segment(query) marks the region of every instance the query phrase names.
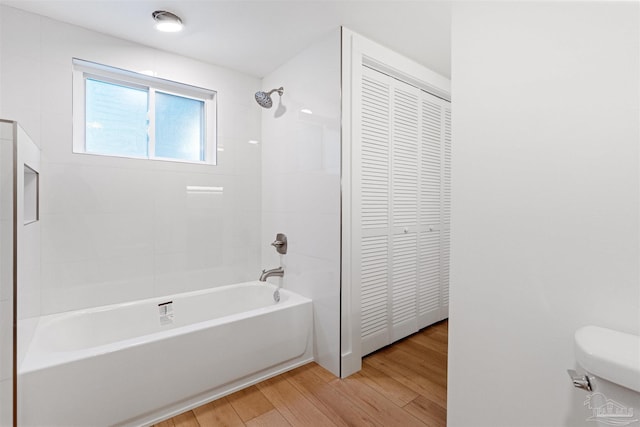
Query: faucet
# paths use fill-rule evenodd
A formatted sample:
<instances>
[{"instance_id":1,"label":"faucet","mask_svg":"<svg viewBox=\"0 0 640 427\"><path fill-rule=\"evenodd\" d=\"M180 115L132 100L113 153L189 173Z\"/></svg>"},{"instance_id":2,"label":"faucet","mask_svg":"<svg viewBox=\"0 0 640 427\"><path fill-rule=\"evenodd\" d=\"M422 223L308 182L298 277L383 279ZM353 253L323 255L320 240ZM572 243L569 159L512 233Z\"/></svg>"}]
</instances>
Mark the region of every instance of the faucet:
<instances>
[{"instance_id":1,"label":"faucet","mask_svg":"<svg viewBox=\"0 0 640 427\"><path fill-rule=\"evenodd\" d=\"M280 266L280 267L275 268L268 270L262 270L262 272L260 276L259 281L265 282L268 277L276 276L277 277L283 277L284 275L284 268Z\"/></svg>"}]
</instances>

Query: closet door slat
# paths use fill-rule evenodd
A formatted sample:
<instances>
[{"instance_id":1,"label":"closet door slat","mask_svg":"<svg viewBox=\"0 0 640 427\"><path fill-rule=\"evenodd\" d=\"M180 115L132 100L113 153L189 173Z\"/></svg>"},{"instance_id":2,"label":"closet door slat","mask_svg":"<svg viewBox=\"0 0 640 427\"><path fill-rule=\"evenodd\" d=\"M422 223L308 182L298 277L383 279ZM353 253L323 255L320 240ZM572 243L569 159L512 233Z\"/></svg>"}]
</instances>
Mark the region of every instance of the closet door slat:
<instances>
[{"instance_id":1,"label":"closet door slat","mask_svg":"<svg viewBox=\"0 0 640 427\"><path fill-rule=\"evenodd\" d=\"M420 165L420 223L427 226L439 226L440 222L441 202L441 142L442 134L441 125L442 107L435 101L422 99L422 106L421 152Z\"/></svg>"},{"instance_id":2,"label":"closet door slat","mask_svg":"<svg viewBox=\"0 0 640 427\"><path fill-rule=\"evenodd\" d=\"M416 179L418 172L418 143L419 121L418 96L417 91L407 85L401 86L398 82L394 82L393 99L391 114L393 118L392 123L392 168L391 172L392 180L392 207L393 225L397 227L410 226L415 226L417 222L417 211L418 183Z\"/></svg>"},{"instance_id":3,"label":"closet door slat","mask_svg":"<svg viewBox=\"0 0 640 427\"><path fill-rule=\"evenodd\" d=\"M442 208L443 216L443 227L441 244L442 250L441 277L441 290L442 296L441 301L443 317L448 317L449 295L449 276L450 254L451 196L451 181L452 145L451 110L448 105L444 110L443 125L444 132L443 145L443 185L442 194L443 204Z\"/></svg>"},{"instance_id":4,"label":"closet door slat","mask_svg":"<svg viewBox=\"0 0 640 427\"><path fill-rule=\"evenodd\" d=\"M392 254L392 277L390 293L392 306L391 319L392 326L391 339L393 341L397 340L417 331L416 293L417 279L417 234L415 233L393 235Z\"/></svg>"},{"instance_id":5,"label":"closet door slat","mask_svg":"<svg viewBox=\"0 0 640 427\"><path fill-rule=\"evenodd\" d=\"M389 181L389 151L390 129L389 119L390 97L390 89L388 85L363 75L362 92L362 122L361 163L362 176L361 195L362 228L383 228L389 226L389 200L390 196Z\"/></svg>"}]
</instances>

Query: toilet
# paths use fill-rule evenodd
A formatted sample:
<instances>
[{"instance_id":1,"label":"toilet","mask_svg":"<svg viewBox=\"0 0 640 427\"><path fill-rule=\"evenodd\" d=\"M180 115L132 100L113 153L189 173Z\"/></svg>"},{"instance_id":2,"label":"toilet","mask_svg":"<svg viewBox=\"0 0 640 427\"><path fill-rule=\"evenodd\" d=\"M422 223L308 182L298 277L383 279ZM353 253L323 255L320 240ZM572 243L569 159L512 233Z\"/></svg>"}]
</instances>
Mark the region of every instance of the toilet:
<instances>
[{"instance_id":1,"label":"toilet","mask_svg":"<svg viewBox=\"0 0 640 427\"><path fill-rule=\"evenodd\" d=\"M582 371L582 375L570 372L576 387L585 389L586 393L584 402L586 421L592 421L594 426L640 426L640 336L630 334L596 326L586 326L577 330L574 336L576 361Z\"/></svg>"}]
</instances>

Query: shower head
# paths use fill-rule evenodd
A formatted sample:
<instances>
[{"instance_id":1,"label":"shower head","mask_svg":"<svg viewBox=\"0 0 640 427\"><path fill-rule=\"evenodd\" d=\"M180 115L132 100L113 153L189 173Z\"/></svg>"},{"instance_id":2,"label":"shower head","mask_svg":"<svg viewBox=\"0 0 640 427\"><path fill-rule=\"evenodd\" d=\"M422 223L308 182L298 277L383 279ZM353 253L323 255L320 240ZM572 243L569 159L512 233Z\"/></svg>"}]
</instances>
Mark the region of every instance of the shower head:
<instances>
[{"instance_id":1,"label":"shower head","mask_svg":"<svg viewBox=\"0 0 640 427\"><path fill-rule=\"evenodd\" d=\"M264 108L272 108L273 102L270 95L274 92L278 92L279 95L282 96L284 92L283 86L279 88L271 90L272 91L266 92L260 91L255 93L255 98L257 103Z\"/></svg>"}]
</instances>

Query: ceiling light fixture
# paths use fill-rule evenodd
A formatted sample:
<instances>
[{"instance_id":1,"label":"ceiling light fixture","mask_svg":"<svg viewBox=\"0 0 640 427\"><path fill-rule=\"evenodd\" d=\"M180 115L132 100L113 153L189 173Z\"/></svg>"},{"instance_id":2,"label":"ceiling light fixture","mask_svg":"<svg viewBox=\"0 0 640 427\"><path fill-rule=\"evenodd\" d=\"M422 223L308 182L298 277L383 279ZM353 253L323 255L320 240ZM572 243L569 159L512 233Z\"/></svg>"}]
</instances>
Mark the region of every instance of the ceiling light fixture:
<instances>
[{"instance_id":1,"label":"ceiling light fixture","mask_svg":"<svg viewBox=\"0 0 640 427\"><path fill-rule=\"evenodd\" d=\"M166 11L159 10L153 12L152 15L153 18L156 22L156 29L163 32L177 32L182 30L183 26L182 20L176 15L170 12Z\"/></svg>"}]
</instances>

